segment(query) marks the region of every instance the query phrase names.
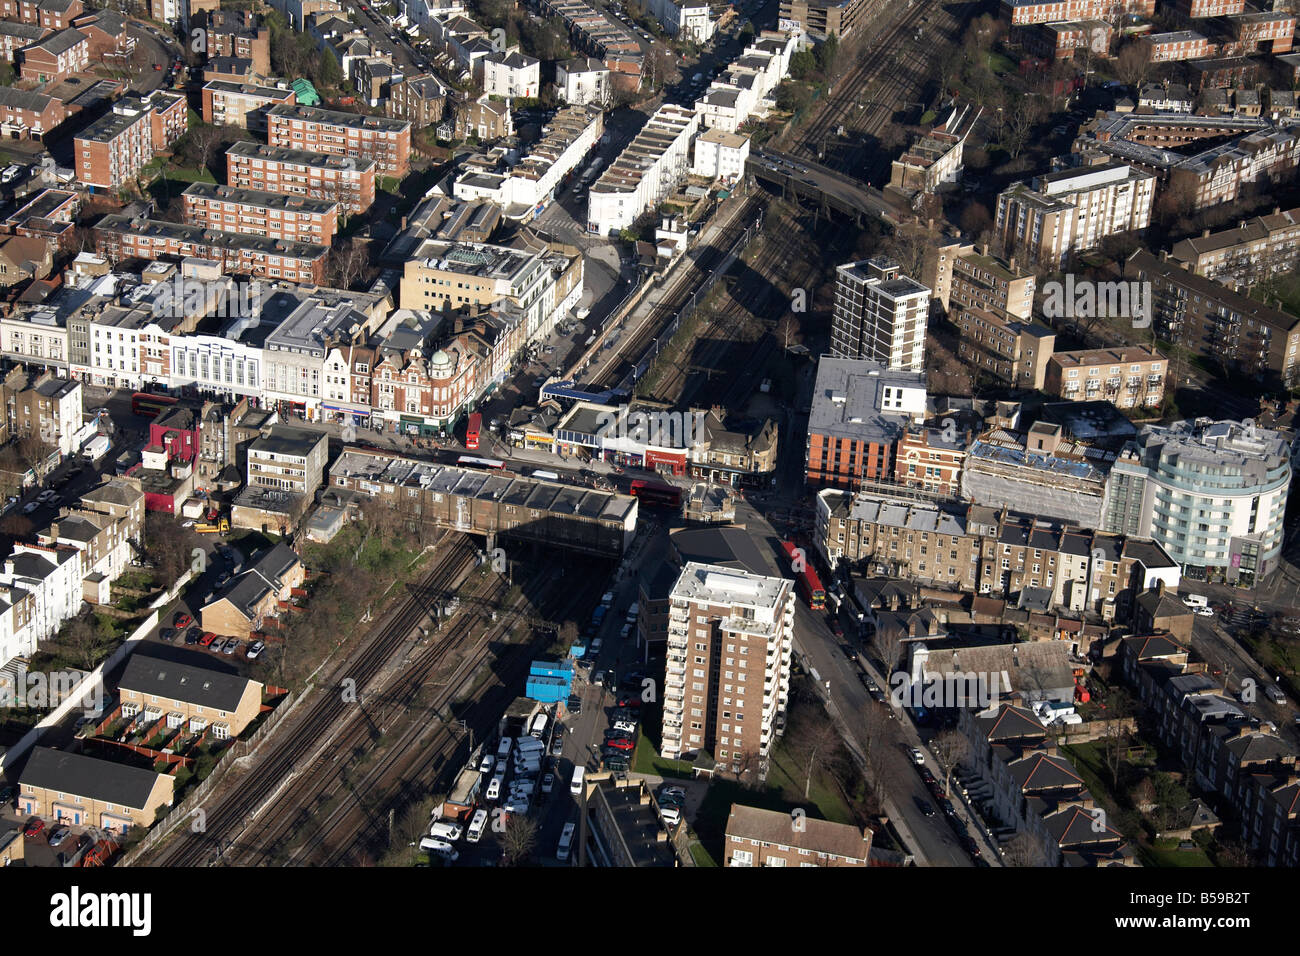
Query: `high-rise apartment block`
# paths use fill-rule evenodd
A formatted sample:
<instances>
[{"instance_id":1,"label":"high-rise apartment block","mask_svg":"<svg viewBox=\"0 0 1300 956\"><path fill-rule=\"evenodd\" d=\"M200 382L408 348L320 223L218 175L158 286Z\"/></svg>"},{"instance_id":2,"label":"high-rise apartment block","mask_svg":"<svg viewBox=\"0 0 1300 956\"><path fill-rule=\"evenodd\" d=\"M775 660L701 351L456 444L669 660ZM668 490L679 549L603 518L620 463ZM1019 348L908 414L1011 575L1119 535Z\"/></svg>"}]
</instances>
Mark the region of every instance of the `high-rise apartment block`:
<instances>
[{"instance_id":1,"label":"high-rise apartment block","mask_svg":"<svg viewBox=\"0 0 1300 956\"><path fill-rule=\"evenodd\" d=\"M715 755L719 767L738 772L764 768L774 743L784 728L793 644L795 597L792 581L690 561L686 564L671 591L667 645L667 672L664 696L662 754L672 759L707 751Z\"/></svg>"},{"instance_id":2,"label":"high-rise apartment block","mask_svg":"<svg viewBox=\"0 0 1300 956\"><path fill-rule=\"evenodd\" d=\"M889 370L918 372L924 369L925 340L929 308L930 290L919 282L899 274L899 266L890 259L878 257L838 266L831 339L831 355L837 358L867 359L884 364Z\"/></svg>"}]
</instances>

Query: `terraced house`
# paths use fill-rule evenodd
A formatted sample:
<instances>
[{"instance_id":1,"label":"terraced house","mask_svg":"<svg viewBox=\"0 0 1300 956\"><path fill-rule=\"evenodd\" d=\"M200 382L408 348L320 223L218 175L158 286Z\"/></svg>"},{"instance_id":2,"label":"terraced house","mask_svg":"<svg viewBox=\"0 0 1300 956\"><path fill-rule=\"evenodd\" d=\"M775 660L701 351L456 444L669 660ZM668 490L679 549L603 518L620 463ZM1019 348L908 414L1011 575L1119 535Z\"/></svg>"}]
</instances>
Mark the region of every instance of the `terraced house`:
<instances>
[{"instance_id":1,"label":"terraced house","mask_svg":"<svg viewBox=\"0 0 1300 956\"><path fill-rule=\"evenodd\" d=\"M263 684L238 675L152 657L139 651L130 657L118 685L123 717L131 717L142 712L158 715L152 719L165 719L168 729L186 728L191 733L209 732L214 739L221 740L239 737L260 712Z\"/></svg>"},{"instance_id":2,"label":"terraced house","mask_svg":"<svg viewBox=\"0 0 1300 956\"><path fill-rule=\"evenodd\" d=\"M21 813L75 825L92 826L123 833L136 826L146 828L152 826L161 810L171 805L175 781L171 776L119 763L37 746L33 750L19 781L18 807Z\"/></svg>"},{"instance_id":3,"label":"terraced house","mask_svg":"<svg viewBox=\"0 0 1300 956\"><path fill-rule=\"evenodd\" d=\"M23 79L43 83L55 82L73 73L85 70L89 64L89 41L85 34L69 26L21 50L19 75Z\"/></svg>"}]
</instances>

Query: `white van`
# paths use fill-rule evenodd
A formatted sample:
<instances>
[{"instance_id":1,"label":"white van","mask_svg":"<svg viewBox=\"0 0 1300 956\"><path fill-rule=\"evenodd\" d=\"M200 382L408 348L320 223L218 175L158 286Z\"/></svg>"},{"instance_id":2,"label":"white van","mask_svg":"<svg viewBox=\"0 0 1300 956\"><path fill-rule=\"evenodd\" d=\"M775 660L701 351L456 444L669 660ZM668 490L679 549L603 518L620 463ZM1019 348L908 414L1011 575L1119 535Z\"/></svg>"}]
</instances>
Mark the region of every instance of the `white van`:
<instances>
[{"instance_id":1,"label":"white van","mask_svg":"<svg viewBox=\"0 0 1300 956\"><path fill-rule=\"evenodd\" d=\"M533 720L531 725L530 732L531 737L535 738L540 740L545 734L548 721L547 715L543 712L536 715Z\"/></svg>"},{"instance_id":2,"label":"white van","mask_svg":"<svg viewBox=\"0 0 1300 956\"><path fill-rule=\"evenodd\" d=\"M457 861L459 854L451 844L439 839L431 837L424 837L419 844L420 850L439 856L451 862Z\"/></svg>"},{"instance_id":3,"label":"white van","mask_svg":"<svg viewBox=\"0 0 1300 956\"><path fill-rule=\"evenodd\" d=\"M430 837L441 839L451 843L453 843L461 838L463 831L460 825L443 821L437 821L431 827L429 833Z\"/></svg>"},{"instance_id":4,"label":"white van","mask_svg":"<svg viewBox=\"0 0 1300 956\"><path fill-rule=\"evenodd\" d=\"M539 755L543 752L545 748L543 743L536 737L531 736L519 739L516 745L516 756Z\"/></svg>"},{"instance_id":5,"label":"white van","mask_svg":"<svg viewBox=\"0 0 1300 956\"><path fill-rule=\"evenodd\" d=\"M500 741L497 752L497 756L499 760L505 760L510 754L513 743L513 738L503 737Z\"/></svg>"},{"instance_id":6,"label":"white van","mask_svg":"<svg viewBox=\"0 0 1300 956\"><path fill-rule=\"evenodd\" d=\"M570 792L574 795L581 795L583 792L583 782L585 774L585 767L581 765L577 765L574 770L570 785Z\"/></svg>"},{"instance_id":7,"label":"white van","mask_svg":"<svg viewBox=\"0 0 1300 956\"><path fill-rule=\"evenodd\" d=\"M475 813L471 820L468 830L467 839L471 843L478 843L485 831L488 820L488 813L486 809L479 809Z\"/></svg>"},{"instance_id":8,"label":"white van","mask_svg":"<svg viewBox=\"0 0 1300 956\"><path fill-rule=\"evenodd\" d=\"M504 775L499 774L491 779L486 792L486 799L493 802L499 798L504 781Z\"/></svg>"},{"instance_id":9,"label":"white van","mask_svg":"<svg viewBox=\"0 0 1300 956\"><path fill-rule=\"evenodd\" d=\"M1208 606L1207 598L1203 595L1195 594L1189 594L1182 597L1182 601L1187 607L1194 608L1203 608Z\"/></svg>"},{"instance_id":10,"label":"white van","mask_svg":"<svg viewBox=\"0 0 1300 956\"><path fill-rule=\"evenodd\" d=\"M576 826L574 822L567 822L563 827L557 850L556 856L557 860L563 862L568 860Z\"/></svg>"}]
</instances>

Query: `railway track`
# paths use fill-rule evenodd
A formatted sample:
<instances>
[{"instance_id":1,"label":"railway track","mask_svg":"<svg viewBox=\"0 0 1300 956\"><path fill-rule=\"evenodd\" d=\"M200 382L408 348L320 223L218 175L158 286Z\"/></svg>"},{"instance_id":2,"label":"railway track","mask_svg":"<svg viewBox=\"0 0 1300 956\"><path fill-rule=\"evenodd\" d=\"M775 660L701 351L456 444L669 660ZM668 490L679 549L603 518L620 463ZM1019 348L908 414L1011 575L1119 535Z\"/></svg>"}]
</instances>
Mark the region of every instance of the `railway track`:
<instances>
[{"instance_id":1,"label":"railway track","mask_svg":"<svg viewBox=\"0 0 1300 956\"><path fill-rule=\"evenodd\" d=\"M713 311L707 324L695 336L690 362L680 361L666 365L657 384L656 393L659 398L683 406L693 402L702 407L711 404L715 396L709 394L712 378L711 373L702 380L700 370L721 370L741 373L728 376L733 379L728 395L736 390L734 379L745 379L745 372L756 372L755 358L763 357L762 342L771 336L771 327L790 304L786 300L774 305L773 296L778 290L770 282L748 283L737 279L731 283L721 307ZM805 235L800 228L765 229L760 238L760 246L753 261L745 264L745 269L767 279L781 277L783 265L795 259ZM744 331L757 317L769 319L757 335L744 340ZM736 345L743 342L743 352L738 356Z\"/></svg>"},{"instance_id":2,"label":"railway track","mask_svg":"<svg viewBox=\"0 0 1300 956\"><path fill-rule=\"evenodd\" d=\"M476 562L476 549L470 538L457 534L431 570L411 590L406 600L371 634L361 650L337 668L329 682L316 692L315 700L265 744L253 767L233 787L219 788L206 805L203 832L195 833L187 828L140 862L160 866L197 866L221 857L250 819L293 776L301 761L329 742L327 735L335 723L355 704L345 700L338 687L343 679L352 679L359 698L410 635L412 630L427 616L433 600L450 590Z\"/></svg>"},{"instance_id":3,"label":"railway track","mask_svg":"<svg viewBox=\"0 0 1300 956\"><path fill-rule=\"evenodd\" d=\"M707 276L718 269L732 245L754 222L762 205L762 198L756 194L746 199L745 204L728 225L709 245L702 248L699 255L689 267L679 270L665 293L646 319L629 335L619 342L612 354L603 360L593 360L594 372L588 377L594 387L603 388L616 386L627 374L624 362L634 367Z\"/></svg>"},{"instance_id":4,"label":"railway track","mask_svg":"<svg viewBox=\"0 0 1300 956\"><path fill-rule=\"evenodd\" d=\"M960 15L949 12L939 0L918 0L873 40L869 49L842 79L808 123L796 131L790 152L817 160L835 170L870 182L887 165L877 143L869 146L869 141L893 121L893 116L900 103L915 101L924 91L939 57L951 52L951 46L959 37L965 14L974 11L976 4L965 4ZM924 30L921 40L914 39L918 26ZM846 131L843 138L837 132L841 124Z\"/></svg>"},{"instance_id":5,"label":"railway track","mask_svg":"<svg viewBox=\"0 0 1300 956\"><path fill-rule=\"evenodd\" d=\"M266 822L229 862L236 866L274 863L282 847L291 839L306 838L286 859L290 865L310 864L321 850L337 848L340 856L353 852L357 836L373 816L365 806L383 801L386 781L392 779L394 769L411 759L411 749L431 730L426 718L437 715L451 700L462 678L485 659L488 638L505 627L481 629L478 613L472 610L458 614L448 628L404 667L391 686L359 699L361 706L310 771L298 777L261 811ZM468 650L444 683L446 688L425 707L415 704L420 691L450 658ZM379 736L386 738L381 756L374 766L364 766L360 780L350 780L348 756L370 748ZM503 576L491 575L473 589L471 596L497 604L509 588ZM314 817L311 809L343 794L352 796L321 818ZM454 735L445 724L440 724L432 747L439 752ZM412 713L418 714L393 740L387 739L394 723ZM340 848L340 835L354 838Z\"/></svg>"}]
</instances>

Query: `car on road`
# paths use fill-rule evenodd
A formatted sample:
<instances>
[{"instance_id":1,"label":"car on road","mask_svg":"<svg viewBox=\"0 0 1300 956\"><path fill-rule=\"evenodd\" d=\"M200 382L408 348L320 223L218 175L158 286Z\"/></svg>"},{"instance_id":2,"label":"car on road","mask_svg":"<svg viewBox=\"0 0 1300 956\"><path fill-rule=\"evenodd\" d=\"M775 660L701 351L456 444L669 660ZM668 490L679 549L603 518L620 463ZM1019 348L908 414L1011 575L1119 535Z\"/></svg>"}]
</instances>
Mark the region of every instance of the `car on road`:
<instances>
[{"instance_id":1,"label":"car on road","mask_svg":"<svg viewBox=\"0 0 1300 956\"><path fill-rule=\"evenodd\" d=\"M911 747L909 750L910 757L913 763L918 766L924 766L925 761L923 752L918 747Z\"/></svg>"},{"instance_id":2,"label":"car on road","mask_svg":"<svg viewBox=\"0 0 1300 956\"><path fill-rule=\"evenodd\" d=\"M1197 616L1208 617L1214 617L1215 613L1213 609L1207 606L1207 607L1194 608L1194 612Z\"/></svg>"},{"instance_id":3,"label":"car on road","mask_svg":"<svg viewBox=\"0 0 1300 956\"><path fill-rule=\"evenodd\" d=\"M843 628L837 618L831 616L828 620L828 625L832 633L838 638L842 638L844 634Z\"/></svg>"},{"instance_id":4,"label":"car on road","mask_svg":"<svg viewBox=\"0 0 1300 956\"><path fill-rule=\"evenodd\" d=\"M924 783L928 786L933 786L937 785L937 779L933 773L927 768L923 766L920 769L920 775Z\"/></svg>"},{"instance_id":5,"label":"car on road","mask_svg":"<svg viewBox=\"0 0 1300 956\"><path fill-rule=\"evenodd\" d=\"M927 817L934 817L935 811L931 804L919 797L914 797L914 802L922 814Z\"/></svg>"},{"instance_id":6,"label":"car on road","mask_svg":"<svg viewBox=\"0 0 1300 956\"><path fill-rule=\"evenodd\" d=\"M24 835L27 837L34 837L43 831L45 825L43 820L38 817L33 817L27 824L24 829Z\"/></svg>"},{"instance_id":7,"label":"car on road","mask_svg":"<svg viewBox=\"0 0 1300 956\"><path fill-rule=\"evenodd\" d=\"M265 643L259 640L249 646L246 656L248 660L256 660L261 654L265 647Z\"/></svg>"},{"instance_id":8,"label":"car on road","mask_svg":"<svg viewBox=\"0 0 1300 956\"><path fill-rule=\"evenodd\" d=\"M186 628L193 624L193 620L190 615L182 612L175 615L173 622L173 624L177 629Z\"/></svg>"},{"instance_id":9,"label":"car on road","mask_svg":"<svg viewBox=\"0 0 1300 956\"><path fill-rule=\"evenodd\" d=\"M207 632L202 635L198 642L199 646L206 648L212 647L218 636L211 632Z\"/></svg>"},{"instance_id":10,"label":"car on road","mask_svg":"<svg viewBox=\"0 0 1300 956\"><path fill-rule=\"evenodd\" d=\"M48 844L52 847L56 847L62 844L71 834L71 830L65 826L59 826L51 831L48 838Z\"/></svg>"}]
</instances>

